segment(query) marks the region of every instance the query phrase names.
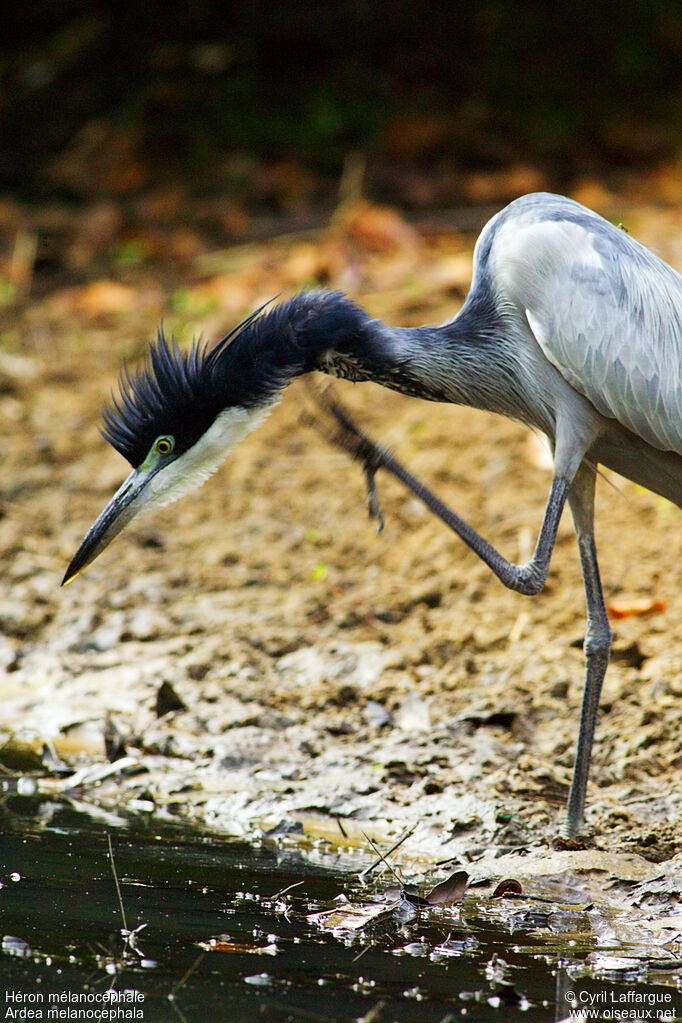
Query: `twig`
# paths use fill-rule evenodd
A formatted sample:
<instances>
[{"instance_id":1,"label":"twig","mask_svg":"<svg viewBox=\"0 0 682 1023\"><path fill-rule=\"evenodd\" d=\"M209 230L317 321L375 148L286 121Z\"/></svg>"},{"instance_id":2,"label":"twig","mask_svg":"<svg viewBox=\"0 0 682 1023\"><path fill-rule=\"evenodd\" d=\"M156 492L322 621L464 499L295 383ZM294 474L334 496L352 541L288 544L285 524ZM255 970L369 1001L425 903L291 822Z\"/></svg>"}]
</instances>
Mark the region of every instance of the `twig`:
<instances>
[{"instance_id":1,"label":"twig","mask_svg":"<svg viewBox=\"0 0 682 1023\"><path fill-rule=\"evenodd\" d=\"M124 930L129 934L120 885L116 870L114 859L110 833L107 831L107 838L109 855L111 867L117 893Z\"/></svg>"},{"instance_id":2,"label":"twig","mask_svg":"<svg viewBox=\"0 0 682 1023\"><path fill-rule=\"evenodd\" d=\"M413 834L417 827L417 823L411 827L387 850L386 854L382 854L374 842L364 831L363 835L377 855L380 858L360 873L359 878L363 879L377 867L382 862L390 871L396 879L402 886L402 881L399 876L386 858L392 854Z\"/></svg>"},{"instance_id":3,"label":"twig","mask_svg":"<svg viewBox=\"0 0 682 1023\"><path fill-rule=\"evenodd\" d=\"M171 990L172 994L174 994L182 987L197 968L199 964L204 957L206 953L202 951L195 960L185 972L179 981L175 984Z\"/></svg>"},{"instance_id":4,"label":"twig","mask_svg":"<svg viewBox=\"0 0 682 1023\"><path fill-rule=\"evenodd\" d=\"M418 825L416 823L406 831L387 851L383 856L369 837L365 835L369 843L380 858L360 873L359 877L363 878L374 870L381 862L385 862L385 857L392 855L415 831Z\"/></svg>"},{"instance_id":5,"label":"twig","mask_svg":"<svg viewBox=\"0 0 682 1023\"><path fill-rule=\"evenodd\" d=\"M272 899L276 899L280 898L285 894L291 890L304 884L305 882L302 880L291 884L278 892L272 896Z\"/></svg>"}]
</instances>

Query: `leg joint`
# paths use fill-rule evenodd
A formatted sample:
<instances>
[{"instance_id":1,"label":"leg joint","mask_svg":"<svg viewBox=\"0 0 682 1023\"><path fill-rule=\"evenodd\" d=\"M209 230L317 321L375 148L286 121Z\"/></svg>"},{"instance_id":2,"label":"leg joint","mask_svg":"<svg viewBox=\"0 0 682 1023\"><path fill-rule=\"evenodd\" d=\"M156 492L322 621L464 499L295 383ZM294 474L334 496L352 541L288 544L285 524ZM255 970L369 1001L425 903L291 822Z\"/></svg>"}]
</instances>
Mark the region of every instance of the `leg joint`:
<instances>
[{"instance_id":1,"label":"leg joint","mask_svg":"<svg viewBox=\"0 0 682 1023\"><path fill-rule=\"evenodd\" d=\"M547 574L547 568L536 563L530 563L530 564L518 567L514 576L510 580L508 587L525 596L534 596L541 592L545 585Z\"/></svg>"},{"instance_id":2,"label":"leg joint","mask_svg":"<svg viewBox=\"0 0 682 1023\"><path fill-rule=\"evenodd\" d=\"M587 658L597 658L601 657L608 659L613 637L613 633L606 619L596 622L592 621L588 623L584 644L584 653Z\"/></svg>"}]
</instances>

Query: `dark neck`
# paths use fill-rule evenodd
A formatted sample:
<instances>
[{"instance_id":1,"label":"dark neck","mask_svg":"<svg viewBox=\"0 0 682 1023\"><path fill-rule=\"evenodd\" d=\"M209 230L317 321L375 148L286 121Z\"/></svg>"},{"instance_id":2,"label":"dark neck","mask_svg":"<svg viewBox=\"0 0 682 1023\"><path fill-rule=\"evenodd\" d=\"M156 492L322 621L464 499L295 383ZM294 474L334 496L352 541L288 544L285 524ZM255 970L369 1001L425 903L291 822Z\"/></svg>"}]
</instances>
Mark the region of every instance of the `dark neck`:
<instances>
[{"instance_id":1,"label":"dark neck","mask_svg":"<svg viewBox=\"0 0 682 1023\"><path fill-rule=\"evenodd\" d=\"M505 366L505 352L500 350L499 339L502 333L498 317L494 310L471 309L468 302L454 319L440 326L392 327L369 317L346 299L342 299L355 319L354 329L341 330L331 346L324 344L325 328L321 326L319 355L313 368L334 376L355 381L371 381L407 395L433 401L461 404L498 411L494 399L494 393L504 393L504 388L495 388L491 375L495 367L508 376L513 367Z\"/></svg>"},{"instance_id":2,"label":"dark neck","mask_svg":"<svg viewBox=\"0 0 682 1023\"><path fill-rule=\"evenodd\" d=\"M390 327L377 320L368 319L357 307L353 307L362 317L355 332L342 336L320 356L315 368L332 375L356 381L372 381L404 394L432 401L458 404L495 412L533 424L550 434L552 420L545 415L540 403L531 401L537 366L531 365L534 345L515 344L510 328L492 300L473 290L456 317L442 325L407 328Z\"/></svg>"},{"instance_id":3,"label":"dark neck","mask_svg":"<svg viewBox=\"0 0 682 1023\"><path fill-rule=\"evenodd\" d=\"M449 402L509 413L497 403L496 396L504 392L491 377L497 372L508 379L516 371L500 341L500 324L494 310L482 310L467 302L456 319L437 327L394 328L372 318L348 298L337 292L320 291L300 294L247 324L223 351L216 368L221 370L220 385L230 404L257 405L275 398L294 377L316 370L354 381L373 381L405 394L435 401Z\"/></svg>"},{"instance_id":4,"label":"dark neck","mask_svg":"<svg viewBox=\"0 0 682 1023\"><path fill-rule=\"evenodd\" d=\"M294 332L307 357L301 364L300 373L318 370L333 376L354 381L371 381L408 395L443 401L453 400L443 386L444 381L430 372L443 346L442 328L432 327L402 328L389 327L379 320L370 318L366 312L340 293L321 292L298 296L294 301L292 322Z\"/></svg>"},{"instance_id":5,"label":"dark neck","mask_svg":"<svg viewBox=\"0 0 682 1023\"><path fill-rule=\"evenodd\" d=\"M430 363L440 349L439 328L393 328L370 316L346 296L337 292L318 291L300 294L258 318L229 345L226 355L239 360L241 379L256 377L277 393L295 377L315 370L353 381L372 381L407 394L439 400L449 400L435 381L429 381Z\"/></svg>"},{"instance_id":6,"label":"dark neck","mask_svg":"<svg viewBox=\"0 0 682 1023\"><path fill-rule=\"evenodd\" d=\"M251 320L225 339L212 353L214 385L225 405L257 406L275 398L295 377L325 367L325 361L334 353L349 353L351 357L371 349L376 322L348 298L337 292L317 291L298 295Z\"/></svg>"}]
</instances>

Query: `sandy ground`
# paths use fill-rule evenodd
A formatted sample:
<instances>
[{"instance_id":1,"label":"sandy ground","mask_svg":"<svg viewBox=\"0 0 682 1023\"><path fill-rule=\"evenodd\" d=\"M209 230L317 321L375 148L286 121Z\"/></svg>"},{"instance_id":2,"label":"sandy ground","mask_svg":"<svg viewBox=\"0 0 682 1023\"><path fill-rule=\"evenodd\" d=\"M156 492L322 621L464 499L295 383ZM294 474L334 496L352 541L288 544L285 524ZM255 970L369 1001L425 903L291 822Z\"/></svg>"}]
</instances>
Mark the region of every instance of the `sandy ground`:
<instances>
[{"instance_id":1,"label":"sandy ground","mask_svg":"<svg viewBox=\"0 0 682 1023\"><path fill-rule=\"evenodd\" d=\"M4 443L1 484L0 678L2 763L11 778L28 762L47 794L70 785L50 776L43 743L80 771L77 795L101 806L167 810L255 840L273 828L300 835L302 844L364 845L363 831L385 845L415 825L397 857L405 869L424 871L443 861L466 864L471 872L578 877L587 896L606 891L635 915L671 913L682 876L682 623L680 511L612 475L598 484L598 540L608 601L662 601L664 610L615 622L615 647L603 694L586 818L594 847L583 852L550 853L549 843L559 830L572 764L583 678L584 605L576 548L568 514L562 523L546 590L532 600L506 591L474 557L393 480L377 477L387 527L379 537L367 516L361 471L300 419L311 398L302 380L292 386L264 426L244 443L200 492L129 529L90 569L65 590L58 583L79 540L128 471L97 433L99 408L113 384L122 356L137 353L167 308L163 289L152 278L135 284L135 303L87 305L88 290L50 296L6 321L0 365L0 418ZM484 414L410 400L370 385L338 384L338 392L369 430L507 555L525 559L532 549L551 479L542 447L524 428ZM406 292L395 268L392 291L380 292L373 277L356 289L358 299L393 322L434 318L457 310L458 288L444 289L433 309L391 304L390 295ZM446 243L409 257L427 268L470 255L470 240L450 255ZM120 733L124 768L104 778L106 728ZM225 304L193 325L212 338L237 318ZM163 682L171 685L187 708L156 717L157 695ZM678 217L666 234L673 262L680 252L682 227ZM255 305L265 285L260 281L244 298Z\"/></svg>"}]
</instances>

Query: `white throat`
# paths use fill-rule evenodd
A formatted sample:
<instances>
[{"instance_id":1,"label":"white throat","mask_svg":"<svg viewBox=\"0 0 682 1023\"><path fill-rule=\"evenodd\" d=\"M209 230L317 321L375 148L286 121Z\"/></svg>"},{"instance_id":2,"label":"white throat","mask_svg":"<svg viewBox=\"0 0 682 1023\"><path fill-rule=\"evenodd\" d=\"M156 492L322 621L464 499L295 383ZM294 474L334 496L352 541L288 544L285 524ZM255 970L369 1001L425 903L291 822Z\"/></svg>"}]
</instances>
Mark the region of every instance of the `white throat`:
<instances>
[{"instance_id":1,"label":"white throat","mask_svg":"<svg viewBox=\"0 0 682 1023\"><path fill-rule=\"evenodd\" d=\"M158 472L150 481L147 494L147 508L164 506L176 500L202 485L220 466L233 448L264 421L273 406L269 404L266 408L250 409L239 407L229 408L220 413L205 434L189 449L166 467Z\"/></svg>"}]
</instances>

